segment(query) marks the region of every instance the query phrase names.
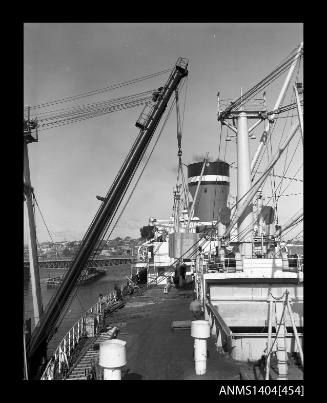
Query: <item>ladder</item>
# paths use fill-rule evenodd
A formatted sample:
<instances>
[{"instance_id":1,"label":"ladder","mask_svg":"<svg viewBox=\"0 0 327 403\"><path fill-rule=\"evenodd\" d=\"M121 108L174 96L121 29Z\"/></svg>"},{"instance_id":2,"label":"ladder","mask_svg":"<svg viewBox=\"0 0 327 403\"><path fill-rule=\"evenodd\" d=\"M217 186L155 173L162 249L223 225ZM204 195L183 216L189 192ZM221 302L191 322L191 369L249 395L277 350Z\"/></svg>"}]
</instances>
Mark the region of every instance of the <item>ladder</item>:
<instances>
[{"instance_id":1,"label":"ladder","mask_svg":"<svg viewBox=\"0 0 327 403\"><path fill-rule=\"evenodd\" d=\"M285 306L286 302L284 298L283 300L279 301L275 301L276 322L276 328L278 333L276 335L276 351L278 367L278 376L277 380L288 380L288 366L287 362L288 360L286 344L286 340L287 330L285 324ZM279 325L279 330L277 327Z\"/></svg>"},{"instance_id":2,"label":"ladder","mask_svg":"<svg viewBox=\"0 0 327 403\"><path fill-rule=\"evenodd\" d=\"M287 304L288 294L287 290L280 298L275 298L269 290L269 297L268 301L269 305L268 316L268 332L267 349L266 372L266 380L269 380L270 366L270 360L274 345L276 342L276 351L278 371L278 376L277 380L287 380L288 370L288 359L287 352L286 339L287 331L285 323L285 311ZM272 343L272 332L273 316L275 317L275 321L276 335L274 340ZM272 313L275 312L275 315Z\"/></svg>"},{"instance_id":3,"label":"ladder","mask_svg":"<svg viewBox=\"0 0 327 403\"><path fill-rule=\"evenodd\" d=\"M295 323L293 311L288 297L290 292L286 290L283 295L279 298L274 297L269 289L269 296L268 301L269 305L268 316L268 332L267 349L266 372L265 380L269 380L270 364L270 359L274 344L276 341L276 351L278 367L278 372L279 374L277 380L288 380L288 360L286 340L287 332L285 321L285 313L287 308L291 322L302 365L304 366L303 350ZM275 339L272 344L272 331L273 313L275 307L275 318L276 334Z\"/></svg>"}]
</instances>

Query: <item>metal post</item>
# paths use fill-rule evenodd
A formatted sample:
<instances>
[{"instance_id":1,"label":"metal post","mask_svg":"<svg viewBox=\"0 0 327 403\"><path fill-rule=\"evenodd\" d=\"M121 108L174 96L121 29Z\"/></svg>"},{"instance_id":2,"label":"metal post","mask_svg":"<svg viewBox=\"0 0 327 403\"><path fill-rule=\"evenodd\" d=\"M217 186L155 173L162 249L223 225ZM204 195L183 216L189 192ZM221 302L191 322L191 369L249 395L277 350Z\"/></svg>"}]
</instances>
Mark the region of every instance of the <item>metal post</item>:
<instances>
[{"instance_id":1,"label":"metal post","mask_svg":"<svg viewBox=\"0 0 327 403\"><path fill-rule=\"evenodd\" d=\"M204 264L203 259L204 261L203 255L201 252L199 262L200 268L200 272L202 276L202 282L201 286L202 290L202 298L203 308L205 305L205 287L204 270Z\"/></svg>"},{"instance_id":2,"label":"metal post","mask_svg":"<svg viewBox=\"0 0 327 403\"><path fill-rule=\"evenodd\" d=\"M32 294L34 317L35 326L37 325L43 312L42 300L40 282L38 262L37 252L36 235L36 231L34 217L32 198L32 190L30 177L29 162L27 143L24 141L24 183L26 186L25 194L29 228L27 232L28 236L28 243L30 266L30 274L31 278Z\"/></svg>"},{"instance_id":3,"label":"metal post","mask_svg":"<svg viewBox=\"0 0 327 403\"><path fill-rule=\"evenodd\" d=\"M245 112L240 112L238 119L237 144L237 192L238 212L244 204L245 200L243 197L251 188L251 175L250 164L249 143L247 119L247 116ZM249 205L238 222L238 240L240 243L240 252L243 257L252 257L252 242L253 222L252 205Z\"/></svg>"},{"instance_id":4,"label":"metal post","mask_svg":"<svg viewBox=\"0 0 327 403\"><path fill-rule=\"evenodd\" d=\"M27 380L28 380L28 374L27 357L26 340L26 332L25 325L24 323L23 332L23 343L24 361L24 379Z\"/></svg>"},{"instance_id":5,"label":"metal post","mask_svg":"<svg viewBox=\"0 0 327 403\"><path fill-rule=\"evenodd\" d=\"M268 353L266 364L266 372L265 379L269 381L270 363L271 352L270 351L271 347L272 327L272 323L273 305L273 301L271 297L272 296L269 296L269 300L268 323L268 332L267 351L267 355Z\"/></svg>"},{"instance_id":6,"label":"metal post","mask_svg":"<svg viewBox=\"0 0 327 403\"><path fill-rule=\"evenodd\" d=\"M70 357L71 343L71 333L69 330L68 337L68 354Z\"/></svg>"},{"instance_id":7,"label":"metal post","mask_svg":"<svg viewBox=\"0 0 327 403\"><path fill-rule=\"evenodd\" d=\"M75 323L72 329L72 334L73 344L73 348L75 348Z\"/></svg>"},{"instance_id":8,"label":"metal post","mask_svg":"<svg viewBox=\"0 0 327 403\"><path fill-rule=\"evenodd\" d=\"M297 106L299 119L300 123L301 133L302 143L303 145L303 120L302 109L299 97L299 94L295 83L294 86L294 91L295 93Z\"/></svg>"},{"instance_id":9,"label":"metal post","mask_svg":"<svg viewBox=\"0 0 327 403\"><path fill-rule=\"evenodd\" d=\"M304 365L304 359L302 347L300 341L297 330L293 315L293 313L292 309L290 305L289 299L287 299L287 306L289 313L289 314L293 328L294 334L298 347L301 360L303 367Z\"/></svg>"},{"instance_id":10,"label":"metal post","mask_svg":"<svg viewBox=\"0 0 327 403\"><path fill-rule=\"evenodd\" d=\"M58 365L59 363L58 368L58 372L61 373L61 364L62 350L61 343L59 347L58 354L59 360L58 360L59 362Z\"/></svg>"}]
</instances>

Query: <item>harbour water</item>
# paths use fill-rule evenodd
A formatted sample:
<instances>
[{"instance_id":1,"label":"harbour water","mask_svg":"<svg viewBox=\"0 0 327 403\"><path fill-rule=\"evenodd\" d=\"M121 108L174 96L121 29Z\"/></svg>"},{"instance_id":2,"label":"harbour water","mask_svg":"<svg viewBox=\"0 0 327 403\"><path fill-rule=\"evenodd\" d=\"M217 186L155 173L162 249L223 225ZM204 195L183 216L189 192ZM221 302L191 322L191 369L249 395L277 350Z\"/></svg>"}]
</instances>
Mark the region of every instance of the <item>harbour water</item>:
<instances>
[{"instance_id":1,"label":"harbour water","mask_svg":"<svg viewBox=\"0 0 327 403\"><path fill-rule=\"evenodd\" d=\"M76 295L57 331L48 346L48 354L52 353L66 333L83 314L86 311L97 302L100 293L105 295L114 289L114 285L126 283L126 276L130 276L130 264L124 264L120 265L107 267L107 273L94 282L89 284L83 285L78 287ZM49 277L55 277L63 274L66 269L41 269L40 270L40 279L43 305L44 310L57 289L47 288L46 282ZM33 306L32 301L31 282L29 281L24 284L24 319L31 318L32 331L34 327Z\"/></svg>"}]
</instances>

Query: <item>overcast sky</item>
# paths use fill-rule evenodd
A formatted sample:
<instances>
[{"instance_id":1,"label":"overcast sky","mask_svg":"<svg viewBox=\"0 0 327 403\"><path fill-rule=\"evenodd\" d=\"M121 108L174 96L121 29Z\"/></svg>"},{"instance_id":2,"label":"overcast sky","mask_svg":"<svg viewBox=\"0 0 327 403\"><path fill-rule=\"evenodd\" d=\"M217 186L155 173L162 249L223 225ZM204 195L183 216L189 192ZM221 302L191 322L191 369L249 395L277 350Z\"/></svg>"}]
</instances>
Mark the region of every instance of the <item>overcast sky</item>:
<instances>
[{"instance_id":1,"label":"overcast sky","mask_svg":"<svg viewBox=\"0 0 327 403\"><path fill-rule=\"evenodd\" d=\"M185 164L193 162L195 157L209 152L212 158L218 158L219 130L216 118L216 98L218 89L222 98L237 98L242 90L247 90L275 68L302 40L302 24L272 23L235 24L205 23L194 24L188 23L111 23L107 24L79 23L24 24L24 104L33 106L41 103L122 82L173 67L178 57L184 57L190 59L183 132L183 159ZM39 142L29 144L31 178L35 193L45 219L55 241L81 239L101 203L94 196L106 194L138 132L135 125L142 108L124 110L86 121L40 132ZM172 192L176 182L177 152L176 127L176 116L174 112L168 122L143 176L113 235L139 237L139 228L147 224L149 216L169 218L173 203ZM140 84L109 92L101 97L81 99L79 104L137 93L163 86L168 76L160 76ZM235 143L230 142L226 153L222 148L220 156L231 162L236 160ZM39 242L48 241L49 237L37 213L37 231ZM267 92L268 105L273 106L277 94L277 89ZM236 177L232 175L232 194L236 194ZM284 220L293 210L289 203L284 212ZM255 150L258 142L252 141L251 154Z\"/></svg>"}]
</instances>

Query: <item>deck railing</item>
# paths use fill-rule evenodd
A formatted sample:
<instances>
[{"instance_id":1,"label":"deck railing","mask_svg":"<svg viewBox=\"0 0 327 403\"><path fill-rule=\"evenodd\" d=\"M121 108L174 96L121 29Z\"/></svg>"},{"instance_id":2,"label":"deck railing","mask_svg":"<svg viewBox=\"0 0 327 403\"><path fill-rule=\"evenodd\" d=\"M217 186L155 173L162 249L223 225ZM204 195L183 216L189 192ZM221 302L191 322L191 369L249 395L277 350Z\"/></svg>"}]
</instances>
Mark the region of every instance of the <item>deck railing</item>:
<instances>
[{"instance_id":1,"label":"deck railing","mask_svg":"<svg viewBox=\"0 0 327 403\"><path fill-rule=\"evenodd\" d=\"M87 339L86 324L86 318L91 315L99 315L103 314L102 307L102 303L98 301L86 311L82 317L76 322L74 324L65 335L59 344L48 363L42 375L41 380L54 380L57 373L63 375L62 378L67 373L73 363L72 359L79 346L81 345L81 341ZM103 298L106 303L115 301L115 292L113 291Z\"/></svg>"},{"instance_id":2,"label":"deck railing","mask_svg":"<svg viewBox=\"0 0 327 403\"><path fill-rule=\"evenodd\" d=\"M206 310L212 333L214 333L216 337L218 343L218 338L220 337L222 346L225 352L230 352L233 346L233 334L231 330L219 313L209 300L205 300L205 305L204 309Z\"/></svg>"}]
</instances>

